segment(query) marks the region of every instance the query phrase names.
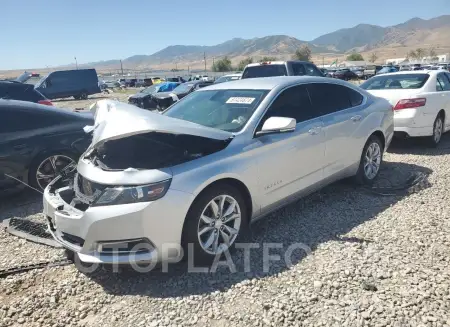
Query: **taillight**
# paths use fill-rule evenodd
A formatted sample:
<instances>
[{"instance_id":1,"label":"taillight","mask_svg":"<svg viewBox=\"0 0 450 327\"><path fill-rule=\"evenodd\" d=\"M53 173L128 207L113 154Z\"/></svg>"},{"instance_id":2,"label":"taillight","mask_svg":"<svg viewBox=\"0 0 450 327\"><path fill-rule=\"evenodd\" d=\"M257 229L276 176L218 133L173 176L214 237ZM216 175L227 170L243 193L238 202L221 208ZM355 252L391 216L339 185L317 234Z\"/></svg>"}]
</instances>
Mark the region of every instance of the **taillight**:
<instances>
[{"instance_id":1,"label":"taillight","mask_svg":"<svg viewBox=\"0 0 450 327\"><path fill-rule=\"evenodd\" d=\"M411 108L415 108L425 106L426 102L426 98L418 98L414 99L405 99L399 100L395 107L394 106L394 110L398 110Z\"/></svg>"},{"instance_id":2,"label":"taillight","mask_svg":"<svg viewBox=\"0 0 450 327\"><path fill-rule=\"evenodd\" d=\"M53 103L49 100L39 100L38 103L44 105L53 106Z\"/></svg>"}]
</instances>

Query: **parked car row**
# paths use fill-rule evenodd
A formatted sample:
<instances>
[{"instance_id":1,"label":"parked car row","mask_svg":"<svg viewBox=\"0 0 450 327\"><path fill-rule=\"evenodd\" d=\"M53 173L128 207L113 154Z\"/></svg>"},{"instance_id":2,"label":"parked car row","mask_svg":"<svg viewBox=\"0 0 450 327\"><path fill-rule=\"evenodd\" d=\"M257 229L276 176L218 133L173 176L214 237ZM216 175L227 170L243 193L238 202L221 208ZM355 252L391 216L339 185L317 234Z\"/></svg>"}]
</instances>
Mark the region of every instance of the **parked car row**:
<instances>
[{"instance_id":1,"label":"parked car row","mask_svg":"<svg viewBox=\"0 0 450 327\"><path fill-rule=\"evenodd\" d=\"M450 72L431 70L429 71L407 71L378 75L366 81L360 86L373 95L387 99L393 107L394 111L395 131L398 136L409 137L428 137L433 145L437 145L440 141L443 133L450 129L450 119L448 118L450 113Z\"/></svg>"},{"instance_id":2,"label":"parked car row","mask_svg":"<svg viewBox=\"0 0 450 327\"><path fill-rule=\"evenodd\" d=\"M213 260L216 255L233 248L236 242L243 237L250 223L295 200L334 181L352 176L358 184L372 184L379 173L384 152L391 142L394 130L392 106L384 99L378 98L352 84L316 76L288 76L257 78L253 70L250 78L215 84L197 90L159 114L127 104L105 100L99 101L93 109L96 119L92 133L92 144L79 160L72 185L61 187L57 178L44 190L44 213L48 220L49 229L56 240L66 248L76 253L82 262L119 263L165 261L182 252L169 249L164 245L174 244L187 250L188 245L193 247L195 261Z\"/></svg>"},{"instance_id":3,"label":"parked car row","mask_svg":"<svg viewBox=\"0 0 450 327\"><path fill-rule=\"evenodd\" d=\"M250 223L295 200L336 180L352 176L358 184L371 185L377 177L383 162L383 155L394 136L425 136L436 146L450 126L450 73L436 70L378 74L359 86L336 79L324 78L323 72L310 63L289 61L252 64L245 68L240 79L214 83L200 80L183 83L165 82L147 88L130 98L129 104L102 99L92 107L92 117L58 112L52 107L0 99L0 108L11 115L20 113L25 106L30 113L51 112L45 120L33 119L34 124L18 124L0 128L0 145L12 155L3 156L0 166L8 183L30 182L34 187L44 189L44 211L52 236L65 248L76 253L82 262L123 263L173 260L173 251L163 245L171 243L186 249L192 243L196 260L212 260L216 255L233 248L238 239L243 237ZM47 139L52 135L55 141L37 145L38 140ZM63 137L60 133L71 129L74 136ZM76 169L71 165L80 156ZM78 151L71 147L83 143Z\"/></svg>"}]
</instances>

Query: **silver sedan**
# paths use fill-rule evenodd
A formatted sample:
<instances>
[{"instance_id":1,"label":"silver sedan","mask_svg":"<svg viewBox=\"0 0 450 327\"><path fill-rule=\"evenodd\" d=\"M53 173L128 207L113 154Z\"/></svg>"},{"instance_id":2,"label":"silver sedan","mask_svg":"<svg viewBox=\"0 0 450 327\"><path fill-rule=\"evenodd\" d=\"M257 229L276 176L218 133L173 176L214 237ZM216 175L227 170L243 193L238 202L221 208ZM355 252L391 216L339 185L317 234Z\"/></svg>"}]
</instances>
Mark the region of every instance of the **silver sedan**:
<instances>
[{"instance_id":1,"label":"silver sedan","mask_svg":"<svg viewBox=\"0 0 450 327\"><path fill-rule=\"evenodd\" d=\"M241 80L213 85L193 93L173 105L162 114L149 112L127 104L106 100L99 101L92 109L96 118L95 126L85 128L93 134L92 144L79 160L73 186L60 186L57 178L45 189L44 210L53 236L65 247L77 253L81 261L107 263L161 262L181 257L183 252L173 250L174 245L188 254L191 249L197 260L208 260L237 245L250 223L299 198L339 179L353 176L358 184L372 184L378 175L384 152L390 143L394 130L392 105L347 82L319 77L296 77L292 76Z\"/></svg>"}]
</instances>

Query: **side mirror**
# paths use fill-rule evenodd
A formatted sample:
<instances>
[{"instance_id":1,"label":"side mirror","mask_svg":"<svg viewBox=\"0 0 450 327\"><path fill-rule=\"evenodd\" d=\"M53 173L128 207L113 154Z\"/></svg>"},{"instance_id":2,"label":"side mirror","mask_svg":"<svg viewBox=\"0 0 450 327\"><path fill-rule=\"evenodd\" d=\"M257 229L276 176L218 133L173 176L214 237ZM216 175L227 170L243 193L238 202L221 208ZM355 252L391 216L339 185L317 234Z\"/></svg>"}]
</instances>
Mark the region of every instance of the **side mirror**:
<instances>
[{"instance_id":1,"label":"side mirror","mask_svg":"<svg viewBox=\"0 0 450 327\"><path fill-rule=\"evenodd\" d=\"M276 134L295 131L296 125L296 119L292 118L282 117L269 117L265 122L261 130L256 133L256 136L258 136L270 134Z\"/></svg>"}]
</instances>

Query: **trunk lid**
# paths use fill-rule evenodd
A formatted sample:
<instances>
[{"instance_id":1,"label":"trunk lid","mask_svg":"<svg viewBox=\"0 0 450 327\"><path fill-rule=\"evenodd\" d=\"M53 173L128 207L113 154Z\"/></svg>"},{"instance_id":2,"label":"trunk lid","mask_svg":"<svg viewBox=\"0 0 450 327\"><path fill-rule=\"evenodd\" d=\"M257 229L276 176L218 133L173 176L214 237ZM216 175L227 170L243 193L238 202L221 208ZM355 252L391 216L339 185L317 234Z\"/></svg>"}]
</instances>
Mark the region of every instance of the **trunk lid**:
<instances>
[{"instance_id":1,"label":"trunk lid","mask_svg":"<svg viewBox=\"0 0 450 327\"><path fill-rule=\"evenodd\" d=\"M417 90L411 89L407 90L395 89L387 89L382 90L365 90L374 96L383 98L389 101L392 106L395 106L398 102L399 100L404 99L415 98L417 93Z\"/></svg>"},{"instance_id":2,"label":"trunk lid","mask_svg":"<svg viewBox=\"0 0 450 327\"><path fill-rule=\"evenodd\" d=\"M207 127L187 121L169 117L138 108L132 105L110 100L100 100L90 108L95 117L95 125L86 127L85 132L93 131L93 138L92 145L96 147L108 141L151 132L164 133L178 135L191 135L216 140L226 140L234 137L233 133Z\"/></svg>"}]
</instances>

